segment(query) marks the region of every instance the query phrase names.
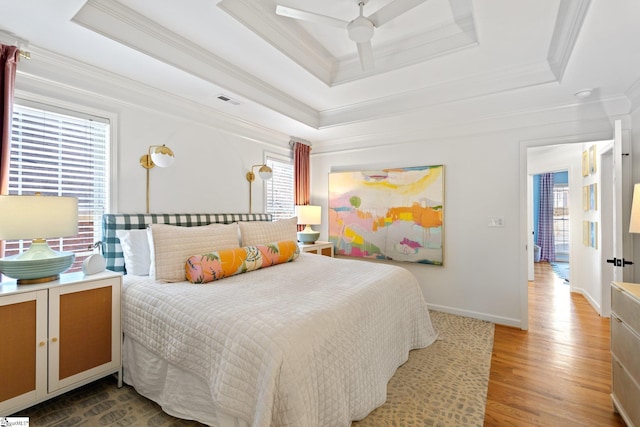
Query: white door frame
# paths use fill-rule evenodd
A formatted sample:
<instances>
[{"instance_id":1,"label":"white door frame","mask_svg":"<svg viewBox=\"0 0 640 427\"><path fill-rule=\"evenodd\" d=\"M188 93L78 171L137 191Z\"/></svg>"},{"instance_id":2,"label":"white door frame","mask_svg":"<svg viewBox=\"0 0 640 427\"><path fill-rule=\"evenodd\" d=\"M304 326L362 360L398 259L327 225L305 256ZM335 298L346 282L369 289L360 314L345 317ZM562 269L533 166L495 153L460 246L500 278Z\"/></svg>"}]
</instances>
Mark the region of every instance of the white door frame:
<instances>
[{"instance_id":1,"label":"white door frame","mask_svg":"<svg viewBox=\"0 0 640 427\"><path fill-rule=\"evenodd\" d=\"M520 324L521 329L528 330L528 283L529 271L528 266L529 260L533 255L533 247L528 244L531 242L529 216L530 203L529 184L530 177L528 173L528 148L575 143L585 143L595 141L609 140L613 138L613 128L601 132L535 140L526 140L520 141L520 174L519 181L520 203L520 246L522 250L519 260L519 278L518 280L520 292L521 313L522 313Z\"/></svg>"}]
</instances>

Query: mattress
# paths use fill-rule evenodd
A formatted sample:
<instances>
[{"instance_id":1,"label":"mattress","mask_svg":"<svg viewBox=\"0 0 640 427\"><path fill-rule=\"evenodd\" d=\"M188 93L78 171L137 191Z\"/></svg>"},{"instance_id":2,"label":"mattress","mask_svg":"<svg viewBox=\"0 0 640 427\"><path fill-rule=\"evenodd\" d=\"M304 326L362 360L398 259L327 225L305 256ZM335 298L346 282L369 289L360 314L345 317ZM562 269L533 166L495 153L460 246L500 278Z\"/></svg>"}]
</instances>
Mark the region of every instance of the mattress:
<instances>
[{"instance_id":1,"label":"mattress","mask_svg":"<svg viewBox=\"0 0 640 427\"><path fill-rule=\"evenodd\" d=\"M430 345L436 338L422 292L414 276L404 268L386 264L327 257L303 253L296 261L238 275L206 284L176 283L165 284L134 276L125 276L122 300L125 380L142 394L158 402L168 413L212 425L265 427L270 426L348 426L352 420L362 419L386 400L386 384L397 368L406 361L410 350Z\"/></svg>"}]
</instances>

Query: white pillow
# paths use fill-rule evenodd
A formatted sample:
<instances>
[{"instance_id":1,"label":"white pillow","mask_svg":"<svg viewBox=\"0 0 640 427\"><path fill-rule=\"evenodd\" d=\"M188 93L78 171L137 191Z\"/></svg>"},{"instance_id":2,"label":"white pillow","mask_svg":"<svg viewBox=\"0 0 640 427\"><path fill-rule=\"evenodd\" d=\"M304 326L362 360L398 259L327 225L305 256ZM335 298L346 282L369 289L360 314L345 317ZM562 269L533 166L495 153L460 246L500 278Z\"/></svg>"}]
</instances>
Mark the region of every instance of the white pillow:
<instances>
[{"instance_id":1,"label":"white pillow","mask_svg":"<svg viewBox=\"0 0 640 427\"><path fill-rule=\"evenodd\" d=\"M258 221L252 222L239 222L238 225L240 229L241 238L242 242L242 246L252 246L287 240L297 241L297 216L292 218L271 222L262 222Z\"/></svg>"},{"instance_id":2,"label":"white pillow","mask_svg":"<svg viewBox=\"0 0 640 427\"><path fill-rule=\"evenodd\" d=\"M116 234L119 239L122 248L125 265L128 274L139 276L144 276L149 275L150 267L150 249L146 229L133 229L131 230L116 230Z\"/></svg>"},{"instance_id":3,"label":"white pillow","mask_svg":"<svg viewBox=\"0 0 640 427\"><path fill-rule=\"evenodd\" d=\"M205 226L187 227L164 224L153 224L149 225L151 236L151 250L153 254L151 270L155 272L154 276L156 280L174 282L186 280L185 264L189 256L239 247L237 225L233 224L212 224Z\"/></svg>"}]
</instances>

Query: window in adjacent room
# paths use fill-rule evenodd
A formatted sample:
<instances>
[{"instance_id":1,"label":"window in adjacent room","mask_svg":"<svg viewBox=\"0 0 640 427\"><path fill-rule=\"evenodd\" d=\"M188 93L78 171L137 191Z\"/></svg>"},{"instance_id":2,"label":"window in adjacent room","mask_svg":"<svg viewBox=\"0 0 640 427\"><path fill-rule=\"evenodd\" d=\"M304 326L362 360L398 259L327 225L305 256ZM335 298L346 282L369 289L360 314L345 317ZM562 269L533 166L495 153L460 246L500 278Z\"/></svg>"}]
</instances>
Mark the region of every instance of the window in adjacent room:
<instances>
[{"instance_id":1,"label":"window in adjacent room","mask_svg":"<svg viewBox=\"0 0 640 427\"><path fill-rule=\"evenodd\" d=\"M265 212L272 214L273 220L278 220L291 217L295 215L294 199L294 167L292 159L285 156L281 156L276 154L267 154L266 159L266 163L273 171L273 176L271 180L266 181Z\"/></svg>"},{"instance_id":2,"label":"window in adjacent room","mask_svg":"<svg viewBox=\"0 0 640 427\"><path fill-rule=\"evenodd\" d=\"M569 257L569 246L570 241L569 230L569 187L568 182L554 182L553 196L554 200L554 214L553 218L554 238L556 258L557 261L568 261Z\"/></svg>"},{"instance_id":3,"label":"window in adjacent room","mask_svg":"<svg viewBox=\"0 0 640 427\"><path fill-rule=\"evenodd\" d=\"M53 250L76 252L76 260L70 271L78 271L84 259L93 252L92 244L100 240L102 216L107 210L109 198L109 159L110 123L109 119L35 103L18 101L14 106L9 174L9 195L32 195L39 192L43 195L58 196L72 196L78 198L79 220L77 236L47 240ZM19 253L28 248L30 241L6 241L5 256Z\"/></svg>"}]
</instances>

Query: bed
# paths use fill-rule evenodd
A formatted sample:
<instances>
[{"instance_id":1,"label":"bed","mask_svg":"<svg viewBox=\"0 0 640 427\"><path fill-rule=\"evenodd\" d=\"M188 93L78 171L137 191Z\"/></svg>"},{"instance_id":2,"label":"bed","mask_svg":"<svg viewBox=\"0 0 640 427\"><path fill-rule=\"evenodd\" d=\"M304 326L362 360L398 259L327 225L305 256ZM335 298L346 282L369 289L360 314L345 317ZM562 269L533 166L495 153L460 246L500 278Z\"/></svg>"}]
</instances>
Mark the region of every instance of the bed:
<instances>
[{"instance_id":1,"label":"bed","mask_svg":"<svg viewBox=\"0 0 640 427\"><path fill-rule=\"evenodd\" d=\"M352 420L362 419L386 400L386 384L397 368L406 361L410 350L430 345L436 338L422 293L414 276L405 269L386 264L321 256L297 251L286 261L248 270L244 262L242 272L204 283L192 283L184 278L185 254L195 250L188 246L201 235L213 232L230 237L235 229L235 242L210 243L210 254L219 255L267 246L271 252L276 241L283 247L295 234L295 220L272 221L268 214L173 214L159 215L105 214L103 220L103 252L109 269L125 273L122 300L124 381L144 396L156 402L169 414L213 426L228 427L306 426L311 427L348 426ZM131 274L130 234L142 234L148 225L151 233L151 275ZM182 264L181 276L167 279L164 259L168 250L170 263Z\"/></svg>"}]
</instances>

